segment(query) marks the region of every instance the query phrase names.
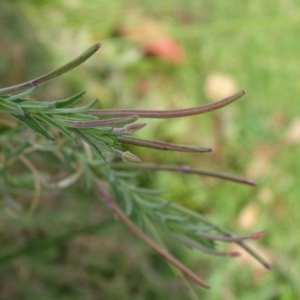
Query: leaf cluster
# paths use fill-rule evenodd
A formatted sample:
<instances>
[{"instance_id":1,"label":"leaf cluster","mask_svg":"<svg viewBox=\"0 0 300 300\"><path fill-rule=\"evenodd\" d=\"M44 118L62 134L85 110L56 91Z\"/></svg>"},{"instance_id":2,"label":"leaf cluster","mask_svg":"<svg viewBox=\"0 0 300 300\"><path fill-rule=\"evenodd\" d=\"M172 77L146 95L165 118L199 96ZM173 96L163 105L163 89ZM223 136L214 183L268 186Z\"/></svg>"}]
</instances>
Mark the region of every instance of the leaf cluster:
<instances>
[{"instance_id":1,"label":"leaf cluster","mask_svg":"<svg viewBox=\"0 0 300 300\"><path fill-rule=\"evenodd\" d=\"M255 252L245 244L244 240L261 238L262 232L253 233L239 238L227 230L215 224L200 214L175 204L171 198L167 200L162 191L144 188L138 185L138 178L141 172L152 171L150 172L164 171L211 176L254 186L254 183L246 179L218 172L185 166L144 163L133 153L123 150L123 145L127 144L166 151L199 152L211 152L210 148L188 145L179 145L158 141L146 140L133 137L132 133L143 128L146 123L134 123L140 118L167 118L184 117L213 111L231 103L244 95L244 90L217 102L197 107L168 111L117 109L104 110L94 109L97 99L84 106L74 106L83 97L84 91L63 100L41 101L29 97L38 86L69 71L82 63L99 49L101 44L97 43L69 63L41 77L16 86L0 89L0 111L18 121L18 126L8 118L3 118L0 124L10 129L0 131L1 151L0 169L1 175L0 187L7 198L15 187L20 188L28 184L28 180L34 182L34 200L29 210L30 216L38 206L43 188L60 189L73 185L81 178L85 180L87 188L94 188L119 220L170 264L175 273L184 281L191 298L196 299L195 294L185 279L186 276L207 289L209 286L168 252L158 229L163 226L178 242L211 255L235 257L239 252L227 252L219 251L216 246L219 242L237 243L267 268L270 266ZM55 182L50 182L37 167L29 155L36 152L43 153L46 157L63 164L69 174ZM31 175L24 178L20 175L14 178L10 174L11 165L18 160L22 161ZM29 128L28 139L24 139L24 128L20 124Z\"/></svg>"}]
</instances>

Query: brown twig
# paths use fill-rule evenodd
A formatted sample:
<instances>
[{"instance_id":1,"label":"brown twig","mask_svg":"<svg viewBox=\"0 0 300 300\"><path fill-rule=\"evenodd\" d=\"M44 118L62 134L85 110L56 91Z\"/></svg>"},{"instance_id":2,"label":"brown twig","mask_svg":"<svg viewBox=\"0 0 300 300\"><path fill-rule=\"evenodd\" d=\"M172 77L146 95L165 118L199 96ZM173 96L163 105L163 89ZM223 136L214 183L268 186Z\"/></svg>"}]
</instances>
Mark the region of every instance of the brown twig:
<instances>
[{"instance_id":1,"label":"brown twig","mask_svg":"<svg viewBox=\"0 0 300 300\"><path fill-rule=\"evenodd\" d=\"M106 191L102 183L100 181L96 182L98 192L102 197L109 207L122 223L129 228L129 230L133 233L157 253L176 268L180 270L185 275L196 283L205 288L209 288L211 287L204 282L193 272L185 266L169 253L164 250L155 243L150 237L146 235L126 216L120 209Z\"/></svg>"}]
</instances>

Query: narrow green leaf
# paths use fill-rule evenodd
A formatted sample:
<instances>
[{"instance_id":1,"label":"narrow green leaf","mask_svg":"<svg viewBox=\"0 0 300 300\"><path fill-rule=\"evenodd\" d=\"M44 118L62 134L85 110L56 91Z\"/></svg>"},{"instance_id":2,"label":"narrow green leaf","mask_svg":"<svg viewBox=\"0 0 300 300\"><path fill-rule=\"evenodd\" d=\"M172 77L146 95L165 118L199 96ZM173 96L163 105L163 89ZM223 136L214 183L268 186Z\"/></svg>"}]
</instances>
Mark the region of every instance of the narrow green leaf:
<instances>
[{"instance_id":1,"label":"narrow green leaf","mask_svg":"<svg viewBox=\"0 0 300 300\"><path fill-rule=\"evenodd\" d=\"M60 108L72 105L76 103L85 93L85 91L78 93L68 98L63 100L57 101L57 106L55 107Z\"/></svg>"},{"instance_id":2,"label":"narrow green leaf","mask_svg":"<svg viewBox=\"0 0 300 300\"><path fill-rule=\"evenodd\" d=\"M111 146L112 145L108 145L110 144L104 142L99 139L97 139L91 136L87 136L88 140L99 149L99 151L111 152L112 151Z\"/></svg>"},{"instance_id":3,"label":"narrow green leaf","mask_svg":"<svg viewBox=\"0 0 300 300\"><path fill-rule=\"evenodd\" d=\"M102 153L103 149L102 149L96 145L94 143L95 140L92 138L88 136L87 136L78 130L76 129L71 130L83 140L89 144L96 152L97 153L99 154L101 158L105 161L105 158ZM107 150L103 150L106 151L110 151L110 149L108 147Z\"/></svg>"},{"instance_id":4,"label":"narrow green leaf","mask_svg":"<svg viewBox=\"0 0 300 300\"><path fill-rule=\"evenodd\" d=\"M98 120L98 118L94 116L85 114L73 114L69 113L71 114L57 114L53 115L53 117L64 121L89 121Z\"/></svg>"},{"instance_id":5,"label":"narrow green leaf","mask_svg":"<svg viewBox=\"0 0 300 300\"><path fill-rule=\"evenodd\" d=\"M116 139L115 135L110 135L106 133L110 133L112 129L110 128L105 128L104 130L96 128L85 128L79 130L95 142L92 143L97 144L99 143L107 145L105 146L107 147L113 147L111 146L118 147L121 145L116 141ZM105 151L111 151L111 149L109 148L110 149Z\"/></svg>"},{"instance_id":6,"label":"narrow green leaf","mask_svg":"<svg viewBox=\"0 0 300 300\"><path fill-rule=\"evenodd\" d=\"M62 125L62 123L46 115L46 114L41 113L39 114L34 114L34 117L38 118L41 121L53 127L55 127L64 134L68 137L73 140L75 140L71 133L67 128Z\"/></svg>"},{"instance_id":7,"label":"narrow green leaf","mask_svg":"<svg viewBox=\"0 0 300 300\"><path fill-rule=\"evenodd\" d=\"M110 127L105 127L101 128L84 128L80 129L80 131L88 135L90 135L96 138L103 138L104 133L105 134L109 134L112 130L112 128ZM110 138L109 142L115 142L116 139ZM110 136L114 137L113 135Z\"/></svg>"},{"instance_id":8,"label":"narrow green leaf","mask_svg":"<svg viewBox=\"0 0 300 300\"><path fill-rule=\"evenodd\" d=\"M119 142L118 144L118 142L114 137L113 135L105 134L106 135L102 135L101 140L106 143L118 148L122 147L121 146Z\"/></svg>"},{"instance_id":9,"label":"narrow green leaf","mask_svg":"<svg viewBox=\"0 0 300 300\"><path fill-rule=\"evenodd\" d=\"M130 186L130 187L132 191L147 195L160 195L166 192L166 190L160 189L161 190L155 189L143 188L135 186Z\"/></svg>"},{"instance_id":10,"label":"narrow green leaf","mask_svg":"<svg viewBox=\"0 0 300 300\"><path fill-rule=\"evenodd\" d=\"M8 97L7 100L13 101L17 99L19 99L25 97L36 90L37 88L38 87L34 87L32 88L27 90L23 92L13 95ZM24 100L26 100L25 98Z\"/></svg>"},{"instance_id":11,"label":"narrow green leaf","mask_svg":"<svg viewBox=\"0 0 300 300\"><path fill-rule=\"evenodd\" d=\"M62 108L71 105L75 104L82 96L84 93L85 95L85 91L84 91L70 97L66 99L61 100L45 101L41 101L43 102L38 101L39 103L43 103L44 105L48 105L54 108ZM20 96L26 96L31 90L36 89L36 87L34 88L19 94L12 96L10 95L6 97L6 96L3 97L9 100L11 100L17 103L21 103L30 101L34 101L32 100L26 99ZM98 119L97 116L96 119Z\"/></svg>"},{"instance_id":12,"label":"narrow green leaf","mask_svg":"<svg viewBox=\"0 0 300 300\"><path fill-rule=\"evenodd\" d=\"M72 108L64 108L54 109L50 111L47 112L47 114L59 114L80 113L78 114L84 113L91 109L97 102L98 101L96 98L95 100L88 104L88 105L80 107Z\"/></svg>"},{"instance_id":13,"label":"narrow green leaf","mask_svg":"<svg viewBox=\"0 0 300 300\"><path fill-rule=\"evenodd\" d=\"M35 132L40 134L45 137L45 138L50 140L54 140L48 133L47 131L42 125L29 115L24 116L14 115L14 117L15 117L28 127Z\"/></svg>"},{"instance_id":14,"label":"narrow green leaf","mask_svg":"<svg viewBox=\"0 0 300 300\"><path fill-rule=\"evenodd\" d=\"M114 127L118 125L134 122L140 118L136 115L131 116L123 118L107 119L88 121L83 121L85 122L77 121L66 121L67 124L68 122L68 127L77 128L84 128L99 127L103 127L112 126Z\"/></svg>"},{"instance_id":15,"label":"narrow green leaf","mask_svg":"<svg viewBox=\"0 0 300 300\"><path fill-rule=\"evenodd\" d=\"M41 102L37 101L33 101L29 100L31 101L23 101L23 102L19 104L22 108L25 111L29 113L40 113L47 112L50 110L54 109L56 103L48 104L50 103Z\"/></svg>"},{"instance_id":16,"label":"narrow green leaf","mask_svg":"<svg viewBox=\"0 0 300 300\"><path fill-rule=\"evenodd\" d=\"M157 216L159 216L162 222L168 221L179 222L179 223L182 222L186 221L189 218L185 216L179 216L171 215L160 213L156 213Z\"/></svg>"},{"instance_id":17,"label":"narrow green leaf","mask_svg":"<svg viewBox=\"0 0 300 300\"><path fill-rule=\"evenodd\" d=\"M168 206L170 202L171 201L158 201L152 200L154 201L149 201L137 194L134 194L134 197L137 202L141 205L147 209L154 210L161 210Z\"/></svg>"},{"instance_id":18,"label":"narrow green leaf","mask_svg":"<svg viewBox=\"0 0 300 300\"><path fill-rule=\"evenodd\" d=\"M17 104L1 97L0 98L0 110L1 110L10 114L19 115L23 115L25 114L21 107Z\"/></svg>"},{"instance_id":19,"label":"narrow green leaf","mask_svg":"<svg viewBox=\"0 0 300 300\"><path fill-rule=\"evenodd\" d=\"M125 209L124 211L127 216L130 216L132 214L133 208L134 206L132 197L129 192L127 188L126 189L126 185L123 181L122 183L122 194L124 201Z\"/></svg>"},{"instance_id":20,"label":"narrow green leaf","mask_svg":"<svg viewBox=\"0 0 300 300\"><path fill-rule=\"evenodd\" d=\"M92 145L98 149L98 151L102 152L103 151L107 152L111 152L111 150L110 145L108 145L102 141L96 138L95 138L91 135L80 131L76 129L73 131L80 136L80 138L84 139L88 144Z\"/></svg>"}]
</instances>

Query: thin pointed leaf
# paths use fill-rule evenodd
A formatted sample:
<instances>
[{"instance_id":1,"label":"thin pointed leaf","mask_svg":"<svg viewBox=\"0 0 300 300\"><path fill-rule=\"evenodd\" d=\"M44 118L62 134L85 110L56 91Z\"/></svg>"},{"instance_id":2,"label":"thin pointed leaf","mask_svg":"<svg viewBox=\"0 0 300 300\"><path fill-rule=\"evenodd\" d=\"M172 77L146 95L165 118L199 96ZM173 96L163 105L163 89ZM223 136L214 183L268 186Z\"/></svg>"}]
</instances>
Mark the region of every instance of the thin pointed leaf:
<instances>
[{"instance_id":1,"label":"thin pointed leaf","mask_svg":"<svg viewBox=\"0 0 300 300\"><path fill-rule=\"evenodd\" d=\"M68 137L73 140L75 140L71 133L67 128L62 125L62 123L50 117L45 114L35 114L33 115L41 121L49 125L58 129L62 133Z\"/></svg>"},{"instance_id":2,"label":"thin pointed leaf","mask_svg":"<svg viewBox=\"0 0 300 300\"><path fill-rule=\"evenodd\" d=\"M84 132L81 132L81 134L83 134L88 142L89 143L91 143L99 149L99 151L110 152L112 151L112 145L110 140L109 143L101 139L91 135Z\"/></svg>"},{"instance_id":3,"label":"thin pointed leaf","mask_svg":"<svg viewBox=\"0 0 300 300\"><path fill-rule=\"evenodd\" d=\"M96 98L95 100L85 106L81 107L71 108L64 108L54 109L47 112L47 114L70 114L70 113L74 114L78 113L79 114L87 112L91 108L96 104L98 100Z\"/></svg>"},{"instance_id":4,"label":"thin pointed leaf","mask_svg":"<svg viewBox=\"0 0 300 300\"><path fill-rule=\"evenodd\" d=\"M86 128L95 127L108 126L112 126L124 124L134 122L140 118L136 115L131 115L133 116L123 117L125 118L107 119L100 120L81 122L73 121L69 121L65 122L70 126L68 127L79 128Z\"/></svg>"},{"instance_id":5,"label":"thin pointed leaf","mask_svg":"<svg viewBox=\"0 0 300 300\"><path fill-rule=\"evenodd\" d=\"M41 101L34 100L45 105L53 106L53 110L55 108L61 108L75 104L82 96L84 93L85 95L85 91L78 93L66 99L61 100L45 101L39 102ZM34 101L20 97L16 97L22 94L26 94L29 92L27 91L26 91L23 93L12 96L8 97L6 97L10 99L8 100L14 100L14 102L19 103L27 102L30 101ZM9 98L13 98L14 99L11 99ZM94 118L98 119L97 117Z\"/></svg>"},{"instance_id":6,"label":"thin pointed leaf","mask_svg":"<svg viewBox=\"0 0 300 300\"><path fill-rule=\"evenodd\" d=\"M42 125L29 115L24 116L20 116L14 115L14 116L28 127L35 132L40 134L45 137L45 138L53 141L54 139L49 135L47 131Z\"/></svg>"},{"instance_id":7,"label":"thin pointed leaf","mask_svg":"<svg viewBox=\"0 0 300 300\"><path fill-rule=\"evenodd\" d=\"M100 129L96 128L89 128L87 129L81 129L80 132L82 134L92 143L102 151L111 152L113 151L111 147L120 147L119 143L116 140L114 135L110 135L106 133L111 132L111 128L105 128L105 130ZM76 132L78 132L77 128L76 130L75 128Z\"/></svg>"},{"instance_id":8,"label":"thin pointed leaf","mask_svg":"<svg viewBox=\"0 0 300 300\"><path fill-rule=\"evenodd\" d=\"M104 128L82 128L80 131L85 134L88 135L90 135L97 139L97 138L101 139L103 138L110 144L115 144L116 142L115 136L114 135L110 135L110 138L106 140L104 135L111 133L112 129L111 127L108 127Z\"/></svg>"},{"instance_id":9,"label":"thin pointed leaf","mask_svg":"<svg viewBox=\"0 0 300 300\"><path fill-rule=\"evenodd\" d=\"M156 189L144 188L135 186L131 185L133 186L130 186L130 188L132 191L140 193L144 195L160 195L166 192L166 190L160 189L161 190Z\"/></svg>"},{"instance_id":10,"label":"thin pointed leaf","mask_svg":"<svg viewBox=\"0 0 300 300\"><path fill-rule=\"evenodd\" d=\"M134 194L135 200L140 203L139 204L148 209L155 210L162 210L168 206L170 202L171 201L148 201L139 196L140 195Z\"/></svg>"},{"instance_id":11,"label":"thin pointed leaf","mask_svg":"<svg viewBox=\"0 0 300 300\"><path fill-rule=\"evenodd\" d=\"M124 201L125 208L124 211L127 216L130 216L132 214L133 208L134 207L133 200L129 192L124 183L122 185L122 194Z\"/></svg>"},{"instance_id":12,"label":"thin pointed leaf","mask_svg":"<svg viewBox=\"0 0 300 300\"><path fill-rule=\"evenodd\" d=\"M22 108L17 104L1 97L0 98L0 112L1 110L10 114L19 115L23 115L25 114Z\"/></svg>"},{"instance_id":13,"label":"thin pointed leaf","mask_svg":"<svg viewBox=\"0 0 300 300\"><path fill-rule=\"evenodd\" d=\"M61 108L75 104L85 93L85 91L78 93L68 98L63 100L57 101L57 106L55 107L60 108Z\"/></svg>"},{"instance_id":14,"label":"thin pointed leaf","mask_svg":"<svg viewBox=\"0 0 300 300\"><path fill-rule=\"evenodd\" d=\"M204 253L217 256L221 256L232 257L237 256L239 255L236 251L234 255L233 252L223 252L209 248L193 240L186 236L182 235L175 234L175 235L180 240L186 245L190 247L195 248L199 250Z\"/></svg>"},{"instance_id":15,"label":"thin pointed leaf","mask_svg":"<svg viewBox=\"0 0 300 300\"><path fill-rule=\"evenodd\" d=\"M19 99L25 97L30 94L34 92L37 88L38 87L34 87L32 88L27 90L23 92L16 94L12 96L7 97L7 100L13 101L17 99ZM25 98L24 100L26 100Z\"/></svg>"},{"instance_id":16,"label":"thin pointed leaf","mask_svg":"<svg viewBox=\"0 0 300 300\"><path fill-rule=\"evenodd\" d=\"M105 157L103 156L102 151L107 151L100 148L100 147L94 144L95 140L88 136L87 136L79 131L80 130L74 129L73 128L73 132L77 135L95 150L95 152L99 154L101 158L105 161ZM111 149L107 148L109 152L109 150Z\"/></svg>"},{"instance_id":17,"label":"thin pointed leaf","mask_svg":"<svg viewBox=\"0 0 300 300\"><path fill-rule=\"evenodd\" d=\"M54 114L53 117L63 121L91 121L98 120L98 118L94 116L85 114L65 114L59 115L61 114Z\"/></svg>"},{"instance_id":18,"label":"thin pointed leaf","mask_svg":"<svg viewBox=\"0 0 300 300\"><path fill-rule=\"evenodd\" d=\"M29 100L31 101L23 101L23 102L19 104L24 111L26 111L26 113L44 113L54 109L54 108L56 104L54 103L50 104L43 102L33 101Z\"/></svg>"}]
</instances>

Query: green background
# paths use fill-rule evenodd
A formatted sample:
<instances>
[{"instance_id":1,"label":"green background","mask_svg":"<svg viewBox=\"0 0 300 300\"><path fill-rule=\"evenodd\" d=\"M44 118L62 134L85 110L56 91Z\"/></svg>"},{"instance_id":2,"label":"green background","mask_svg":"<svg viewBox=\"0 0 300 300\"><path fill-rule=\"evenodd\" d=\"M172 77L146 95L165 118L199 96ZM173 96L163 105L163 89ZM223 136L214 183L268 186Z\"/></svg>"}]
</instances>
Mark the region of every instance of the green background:
<instances>
[{"instance_id":1,"label":"green background","mask_svg":"<svg viewBox=\"0 0 300 300\"><path fill-rule=\"evenodd\" d=\"M169 188L172 200L199 211L219 224L241 234L265 229L265 237L255 243L257 249L273 266L269 273L246 255L241 258L214 258L185 249L169 241L174 253L213 287L208 291L196 288L200 299L253 299L292 300L300 298L300 288L298 282L300 245L298 231L299 209L300 135L299 130L300 62L299 49L300 2L295 0L277 1L169 1L87 1L2 1L0 5L0 77L1 87L31 79L69 60L97 40L102 41L102 47L98 53L82 66L69 74L40 88L35 95L41 99L58 99L83 89L87 91L86 101L99 98L98 108L120 107L125 108L166 109L196 106L214 100L207 91L207 82L211 75L218 74L234 83L236 90L245 89L247 93L241 100L217 112L196 117L161 121L147 121L148 126L137 134L142 137L212 147L214 151L210 154L196 155L172 154L142 149L129 148L144 161L180 163L244 175L258 182L254 189L221 181L161 173L153 175L153 184L160 188ZM43 198L39 208L28 225L24 228L14 206L3 199L0 220L1 260L0 275L0 299L187 299L184 291L166 264L116 222L110 219L110 212L91 194L74 187L58 194L50 193ZM175 65L157 58L143 56L140 44L129 37L116 34L133 19L137 27L149 18L182 49L186 60ZM14 201L22 206L22 195L14 195Z\"/></svg>"}]
</instances>

